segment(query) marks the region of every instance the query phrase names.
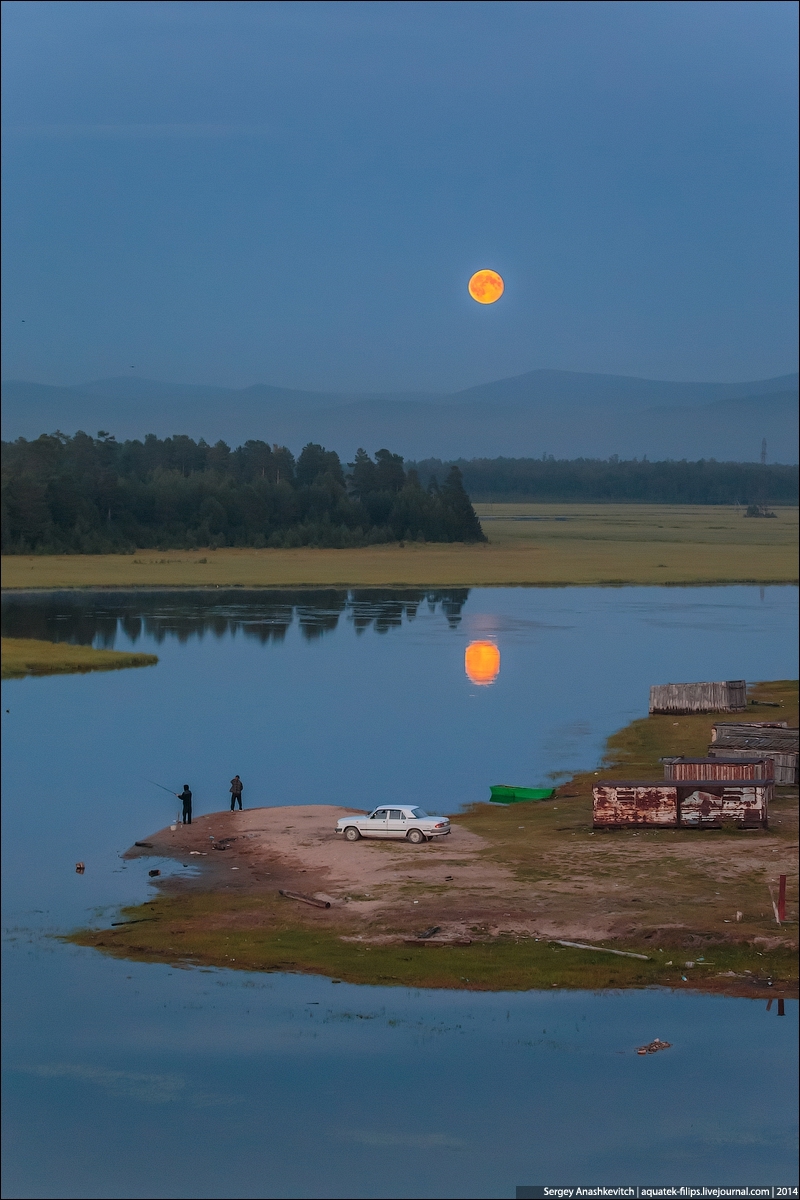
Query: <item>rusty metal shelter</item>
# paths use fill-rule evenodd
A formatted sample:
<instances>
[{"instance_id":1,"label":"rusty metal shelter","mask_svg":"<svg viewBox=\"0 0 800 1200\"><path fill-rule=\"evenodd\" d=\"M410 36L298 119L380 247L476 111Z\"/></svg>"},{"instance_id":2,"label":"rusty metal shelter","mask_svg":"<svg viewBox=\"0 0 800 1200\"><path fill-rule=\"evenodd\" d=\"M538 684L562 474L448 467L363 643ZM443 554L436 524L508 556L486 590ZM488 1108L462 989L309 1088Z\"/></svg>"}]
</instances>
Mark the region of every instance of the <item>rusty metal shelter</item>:
<instances>
[{"instance_id":1,"label":"rusty metal shelter","mask_svg":"<svg viewBox=\"0 0 800 1200\"><path fill-rule=\"evenodd\" d=\"M771 759L762 757L736 757L726 758L720 757L692 758L677 756L662 758L665 780L711 780L731 782L743 780L774 780L774 765Z\"/></svg>"},{"instance_id":2,"label":"rusty metal shelter","mask_svg":"<svg viewBox=\"0 0 800 1200\"><path fill-rule=\"evenodd\" d=\"M747 828L768 827L768 809L774 786L771 780L742 780L733 782L716 779L694 779L667 781L598 781L593 788L593 829L635 827L666 828L721 828L728 826Z\"/></svg>"}]
</instances>

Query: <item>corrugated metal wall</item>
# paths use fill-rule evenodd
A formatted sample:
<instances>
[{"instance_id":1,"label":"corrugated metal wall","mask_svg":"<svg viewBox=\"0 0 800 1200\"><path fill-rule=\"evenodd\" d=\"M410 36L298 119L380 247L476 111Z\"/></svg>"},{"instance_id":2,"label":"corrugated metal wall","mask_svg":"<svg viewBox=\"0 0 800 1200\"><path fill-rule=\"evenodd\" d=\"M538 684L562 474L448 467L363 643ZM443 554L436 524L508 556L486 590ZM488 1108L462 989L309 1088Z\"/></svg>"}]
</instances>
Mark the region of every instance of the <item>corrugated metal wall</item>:
<instances>
[{"instance_id":1,"label":"corrugated metal wall","mask_svg":"<svg viewBox=\"0 0 800 1200\"><path fill-rule=\"evenodd\" d=\"M728 822L746 827L766 826L769 800L772 788L770 783L729 784L716 788L708 781L703 781L699 787L678 789L679 823L681 827L718 827Z\"/></svg>"},{"instance_id":2,"label":"corrugated metal wall","mask_svg":"<svg viewBox=\"0 0 800 1200\"><path fill-rule=\"evenodd\" d=\"M746 682L742 680L700 683L653 685L650 690L649 713L681 713L735 711L747 711Z\"/></svg>"},{"instance_id":3,"label":"corrugated metal wall","mask_svg":"<svg viewBox=\"0 0 800 1200\"><path fill-rule=\"evenodd\" d=\"M621 783L597 783L593 789L593 826L600 827L635 825L647 825L664 827L675 826L677 822L677 789L674 785Z\"/></svg>"},{"instance_id":4,"label":"corrugated metal wall","mask_svg":"<svg viewBox=\"0 0 800 1200\"><path fill-rule=\"evenodd\" d=\"M787 727L785 723L718 723L712 727L712 741L708 751L710 757L721 758L750 758L757 756L770 759L773 764L775 782L784 785L798 783L798 729Z\"/></svg>"},{"instance_id":5,"label":"corrugated metal wall","mask_svg":"<svg viewBox=\"0 0 800 1200\"><path fill-rule=\"evenodd\" d=\"M726 781L749 780L772 780L774 776L773 762L767 758L711 758L693 759L682 758L664 759L664 780L703 780Z\"/></svg>"},{"instance_id":6,"label":"corrugated metal wall","mask_svg":"<svg viewBox=\"0 0 800 1200\"><path fill-rule=\"evenodd\" d=\"M682 784L639 781L600 781L593 787L593 828L615 828L632 826L706 828L718 828L729 823L751 828L767 825L769 804L773 786L770 781L743 781L737 784L708 780L699 780Z\"/></svg>"}]
</instances>

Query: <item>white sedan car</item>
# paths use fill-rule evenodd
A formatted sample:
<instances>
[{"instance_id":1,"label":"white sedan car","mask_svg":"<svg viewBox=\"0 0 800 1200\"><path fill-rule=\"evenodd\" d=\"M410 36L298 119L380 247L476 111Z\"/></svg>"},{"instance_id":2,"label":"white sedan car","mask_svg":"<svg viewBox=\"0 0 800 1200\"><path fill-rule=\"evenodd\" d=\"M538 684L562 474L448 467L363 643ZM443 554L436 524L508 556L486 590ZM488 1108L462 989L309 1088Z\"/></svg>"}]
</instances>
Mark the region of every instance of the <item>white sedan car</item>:
<instances>
[{"instance_id":1,"label":"white sedan car","mask_svg":"<svg viewBox=\"0 0 800 1200\"><path fill-rule=\"evenodd\" d=\"M354 842L364 837L404 839L416 844L449 834L451 830L449 818L430 816L417 806L404 806L396 808L380 807L370 814L360 815L352 814L337 820L336 833L343 834L347 841Z\"/></svg>"}]
</instances>

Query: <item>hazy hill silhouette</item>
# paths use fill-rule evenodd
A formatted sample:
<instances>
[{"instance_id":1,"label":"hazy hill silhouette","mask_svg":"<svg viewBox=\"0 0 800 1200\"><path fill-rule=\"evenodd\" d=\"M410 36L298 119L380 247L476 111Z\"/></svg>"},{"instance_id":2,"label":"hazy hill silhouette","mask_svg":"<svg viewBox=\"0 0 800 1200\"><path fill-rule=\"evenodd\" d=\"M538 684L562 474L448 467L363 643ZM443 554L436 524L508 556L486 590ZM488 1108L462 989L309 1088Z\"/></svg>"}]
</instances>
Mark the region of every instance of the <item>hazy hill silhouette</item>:
<instances>
[{"instance_id":1,"label":"hazy hill silhouette","mask_svg":"<svg viewBox=\"0 0 800 1200\"><path fill-rule=\"evenodd\" d=\"M44 432L106 429L119 438L180 433L235 445L252 437L279 443L298 451L308 441L322 442L349 461L359 444L371 450L385 445L409 458L494 456L623 457L756 460L766 437L769 461L796 462L798 375L734 383L683 383L574 372L541 370L448 394L416 393L326 393L259 385L240 389L167 383L131 377L111 378L65 388L14 380L3 384L3 438L35 437Z\"/></svg>"}]
</instances>

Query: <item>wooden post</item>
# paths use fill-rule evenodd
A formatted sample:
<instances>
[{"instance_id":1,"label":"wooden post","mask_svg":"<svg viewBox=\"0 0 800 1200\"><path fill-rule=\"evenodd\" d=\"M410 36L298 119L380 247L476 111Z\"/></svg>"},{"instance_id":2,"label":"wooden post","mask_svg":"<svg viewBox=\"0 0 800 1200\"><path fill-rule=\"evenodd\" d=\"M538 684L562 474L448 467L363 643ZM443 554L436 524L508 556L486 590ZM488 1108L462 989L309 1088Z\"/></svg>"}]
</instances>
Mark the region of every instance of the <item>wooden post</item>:
<instances>
[{"instance_id":1,"label":"wooden post","mask_svg":"<svg viewBox=\"0 0 800 1200\"><path fill-rule=\"evenodd\" d=\"M785 921L786 917L786 875L782 874L779 878L778 916L781 922Z\"/></svg>"}]
</instances>

